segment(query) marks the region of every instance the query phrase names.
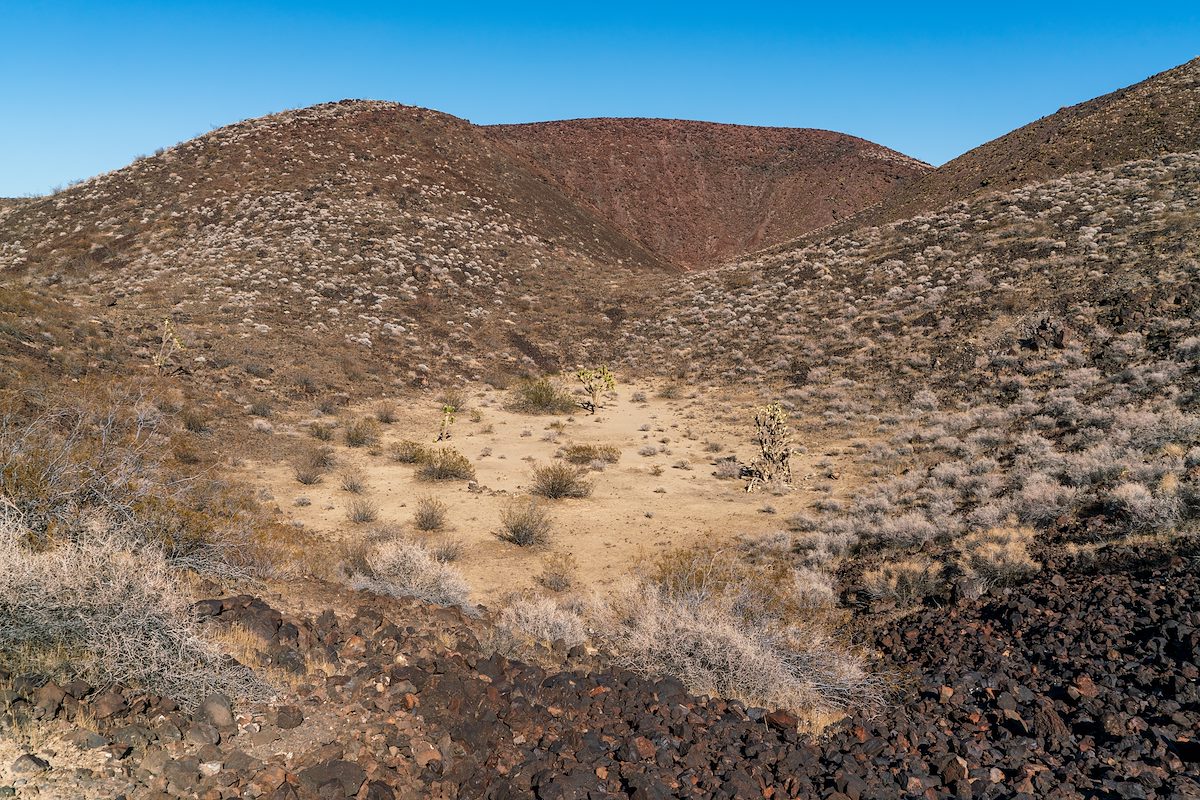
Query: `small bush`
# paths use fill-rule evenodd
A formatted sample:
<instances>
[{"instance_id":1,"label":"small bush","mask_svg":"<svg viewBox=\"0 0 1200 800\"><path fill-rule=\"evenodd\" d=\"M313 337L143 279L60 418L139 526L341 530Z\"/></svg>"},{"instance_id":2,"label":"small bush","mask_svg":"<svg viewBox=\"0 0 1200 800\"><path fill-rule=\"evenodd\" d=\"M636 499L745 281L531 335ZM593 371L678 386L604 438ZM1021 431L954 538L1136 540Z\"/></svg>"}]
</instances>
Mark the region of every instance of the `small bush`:
<instances>
[{"instance_id":1,"label":"small bush","mask_svg":"<svg viewBox=\"0 0 1200 800\"><path fill-rule=\"evenodd\" d=\"M432 449L417 442L409 440L403 440L390 445L388 452L390 458L398 463L413 464L425 464L432 458Z\"/></svg>"},{"instance_id":2,"label":"small bush","mask_svg":"<svg viewBox=\"0 0 1200 800\"><path fill-rule=\"evenodd\" d=\"M209 432L210 428L210 424L208 418L201 411L190 409L182 412L181 417L182 423L186 430L192 433L201 434Z\"/></svg>"},{"instance_id":3,"label":"small bush","mask_svg":"<svg viewBox=\"0 0 1200 800\"><path fill-rule=\"evenodd\" d=\"M644 457L651 457L658 454L659 448L655 445L643 445L638 451L638 454Z\"/></svg>"},{"instance_id":4,"label":"small bush","mask_svg":"<svg viewBox=\"0 0 1200 800\"><path fill-rule=\"evenodd\" d=\"M556 553L544 558L542 571L537 577L537 581L551 591L560 592L570 589L574 584L579 565L571 553Z\"/></svg>"},{"instance_id":5,"label":"small bush","mask_svg":"<svg viewBox=\"0 0 1200 800\"><path fill-rule=\"evenodd\" d=\"M457 561L462 555L464 548L462 541L456 538L442 537L427 543L427 548L430 553L438 562L449 563Z\"/></svg>"},{"instance_id":6,"label":"small bush","mask_svg":"<svg viewBox=\"0 0 1200 800\"><path fill-rule=\"evenodd\" d=\"M559 456L570 463L578 465L586 465L598 460L610 464L619 462L620 456L620 449L613 445L581 444L571 444L560 449Z\"/></svg>"},{"instance_id":7,"label":"small bush","mask_svg":"<svg viewBox=\"0 0 1200 800\"><path fill-rule=\"evenodd\" d=\"M24 546L29 535L11 519L0 519L0 670L18 673L40 673L64 682L78 677L98 685L125 684L168 696L187 707L194 707L212 691L222 691L234 697L263 698L269 693L248 669L227 660L215 646L200 637L180 576L170 568L157 548L130 547L129 536L94 530L85 540L62 543L47 550L33 551Z\"/></svg>"},{"instance_id":8,"label":"small bush","mask_svg":"<svg viewBox=\"0 0 1200 800\"><path fill-rule=\"evenodd\" d=\"M319 422L313 422L309 427L309 431L312 437L320 441L327 442L332 441L335 429L335 425Z\"/></svg>"},{"instance_id":9,"label":"small bush","mask_svg":"<svg viewBox=\"0 0 1200 800\"><path fill-rule=\"evenodd\" d=\"M878 600L893 600L901 609L920 604L926 598L937 594L941 587L942 564L921 558L914 558L896 562L888 562L875 569L864 572L862 579L862 586L870 596Z\"/></svg>"},{"instance_id":10,"label":"small bush","mask_svg":"<svg viewBox=\"0 0 1200 800\"><path fill-rule=\"evenodd\" d=\"M417 501L413 524L418 530L427 531L437 531L445 527L448 508L444 502L432 497L423 497Z\"/></svg>"},{"instance_id":11,"label":"small bush","mask_svg":"<svg viewBox=\"0 0 1200 800\"><path fill-rule=\"evenodd\" d=\"M581 473L576 467L561 463L553 463L548 465L534 469L531 488L531 493L551 499L572 498L586 498L592 493L592 483L581 477Z\"/></svg>"},{"instance_id":12,"label":"small bush","mask_svg":"<svg viewBox=\"0 0 1200 800\"><path fill-rule=\"evenodd\" d=\"M318 447L311 450L305 455L303 463L312 468L324 471L332 469L336 464L336 457L332 448L326 447Z\"/></svg>"},{"instance_id":13,"label":"small bush","mask_svg":"<svg viewBox=\"0 0 1200 800\"><path fill-rule=\"evenodd\" d=\"M741 477L741 467L735 458L727 458L716 461L713 474L716 478L724 480L729 479L735 479Z\"/></svg>"},{"instance_id":14,"label":"small bush","mask_svg":"<svg viewBox=\"0 0 1200 800\"><path fill-rule=\"evenodd\" d=\"M518 632L537 641L562 641L568 648L583 643L586 639L584 623L580 615L561 607L553 598L540 597L531 599L519 598L502 610L498 621L501 628L511 635Z\"/></svg>"},{"instance_id":15,"label":"small bush","mask_svg":"<svg viewBox=\"0 0 1200 800\"><path fill-rule=\"evenodd\" d=\"M1008 526L975 533L963 539L960 545L964 570L975 575L988 585L1012 585L1038 571L1039 565L1029 554L1029 546L1035 538L1034 529L1027 527Z\"/></svg>"},{"instance_id":16,"label":"small bush","mask_svg":"<svg viewBox=\"0 0 1200 800\"><path fill-rule=\"evenodd\" d=\"M496 534L500 539L523 547L543 545L549 541L552 528L552 524L548 514L533 498L516 498L509 502L501 512L501 528Z\"/></svg>"},{"instance_id":17,"label":"small bush","mask_svg":"<svg viewBox=\"0 0 1200 800\"><path fill-rule=\"evenodd\" d=\"M475 476L475 470L466 456L451 448L442 448L431 453L427 461L423 462L418 470L417 475L420 479L432 481L453 480L473 480Z\"/></svg>"},{"instance_id":18,"label":"small bush","mask_svg":"<svg viewBox=\"0 0 1200 800\"><path fill-rule=\"evenodd\" d=\"M449 406L456 411L461 411L465 410L468 404L469 400L467 392L463 388L457 387L451 387L442 391L437 399L439 404L443 407Z\"/></svg>"},{"instance_id":19,"label":"small bush","mask_svg":"<svg viewBox=\"0 0 1200 800\"><path fill-rule=\"evenodd\" d=\"M296 480L303 485L314 485L320 483L324 474L324 470L315 469L306 464L301 464L296 466L295 471Z\"/></svg>"},{"instance_id":20,"label":"small bush","mask_svg":"<svg viewBox=\"0 0 1200 800\"><path fill-rule=\"evenodd\" d=\"M344 490L353 494L361 494L366 491L367 486L364 474L361 470L354 468L349 468L344 471L341 476L341 488Z\"/></svg>"},{"instance_id":21,"label":"small bush","mask_svg":"<svg viewBox=\"0 0 1200 800\"><path fill-rule=\"evenodd\" d=\"M393 539L376 545L353 564L350 582L357 589L401 597L410 597L434 604L466 606L469 601L469 587L459 571L439 560L422 543L404 539Z\"/></svg>"},{"instance_id":22,"label":"small bush","mask_svg":"<svg viewBox=\"0 0 1200 800\"><path fill-rule=\"evenodd\" d=\"M570 413L576 409L576 403L569 395L547 377L521 381L511 391L510 408L519 412L533 414L563 414Z\"/></svg>"},{"instance_id":23,"label":"small bush","mask_svg":"<svg viewBox=\"0 0 1200 800\"><path fill-rule=\"evenodd\" d=\"M361 447L374 445L379 439L378 423L375 419L363 417L353 421L346 425L344 432L344 441L348 447Z\"/></svg>"},{"instance_id":24,"label":"small bush","mask_svg":"<svg viewBox=\"0 0 1200 800\"><path fill-rule=\"evenodd\" d=\"M272 407L266 400L260 400L254 402L251 406L249 412L251 416L266 418L272 416Z\"/></svg>"},{"instance_id":25,"label":"small bush","mask_svg":"<svg viewBox=\"0 0 1200 800\"><path fill-rule=\"evenodd\" d=\"M351 522L358 524L362 524L374 522L378 519L378 509L375 503L365 498L356 498L350 502L347 508L347 515Z\"/></svg>"},{"instance_id":26,"label":"small bush","mask_svg":"<svg viewBox=\"0 0 1200 800\"><path fill-rule=\"evenodd\" d=\"M374 411L375 419L382 424L393 424L396 420L396 405L389 401L382 401L376 405Z\"/></svg>"}]
</instances>

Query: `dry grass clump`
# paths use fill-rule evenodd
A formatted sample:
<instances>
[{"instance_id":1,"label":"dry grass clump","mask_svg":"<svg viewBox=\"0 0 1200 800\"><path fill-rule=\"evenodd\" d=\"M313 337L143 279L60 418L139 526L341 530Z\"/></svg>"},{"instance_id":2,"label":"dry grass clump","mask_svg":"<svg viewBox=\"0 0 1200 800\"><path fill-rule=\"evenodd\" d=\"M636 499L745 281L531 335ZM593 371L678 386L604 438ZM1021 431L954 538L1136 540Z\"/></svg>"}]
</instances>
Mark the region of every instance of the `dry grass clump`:
<instances>
[{"instance_id":1,"label":"dry grass clump","mask_svg":"<svg viewBox=\"0 0 1200 800\"><path fill-rule=\"evenodd\" d=\"M29 534L11 513L0 518L0 669L10 672L43 674L61 681L81 678L98 685L125 684L162 694L191 707L215 690L237 697L265 698L270 692L247 668L229 663L215 646L201 637L191 612L192 599L183 592L180 578L157 548L131 545L129 535L106 529L94 529L87 537L36 550L29 547Z\"/></svg>"},{"instance_id":2,"label":"dry grass clump","mask_svg":"<svg viewBox=\"0 0 1200 800\"><path fill-rule=\"evenodd\" d=\"M1029 547L1035 539L1035 531L1028 527L1010 525L970 534L959 543L962 554L961 560L964 571L975 576L986 585L1011 585L1036 573L1040 566L1029 554Z\"/></svg>"},{"instance_id":3,"label":"dry grass clump","mask_svg":"<svg viewBox=\"0 0 1200 800\"><path fill-rule=\"evenodd\" d=\"M617 463L620 458L620 450L616 445L596 444L571 444L559 449L559 457L573 464L580 465L588 465L595 461L599 461L609 464Z\"/></svg>"},{"instance_id":4,"label":"dry grass clump","mask_svg":"<svg viewBox=\"0 0 1200 800\"><path fill-rule=\"evenodd\" d=\"M563 607L554 598L542 597L527 598L521 597L513 600L502 610L498 620L499 628L511 636L518 633L537 641L562 642L569 648L582 643L586 640L584 620L578 613Z\"/></svg>"},{"instance_id":5,"label":"dry grass clump","mask_svg":"<svg viewBox=\"0 0 1200 800\"><path fill-rule=\"evenodd\" d=\"M578 563L572 554L563 552L551 554L543 559L541 572L536 579L543 587L555 592L562 592L569 589L574 585L578 571Z\"/></svg>"},{"instance_id":6,"label":"dry grass clump","mask_svg":"<svg viewBox=\"0 0 1200 800\"><path fill-rule=\"evenodd\" d=\"M353 588L399 597L409 597L440 605L454 605L466 607L469 602L469 586L459 571L438 558L420 542L403 538L390 538L372 545L346 566Z\"/></svg>"},{"instance_id":7,"label":"dry grass clump","mask_svg":"<svg viewBox=\"0 0 1200 800\"><path fill-rule=\"evenodd\" d=\"M388 449L388 455L395 462L409 464L420 464L427 463L433 455L432 449L420 443L409 440L403 440L390 445Z\"/></svg>"},{"instance_id":8,"label":"dry grass clump","mask_svg":"<svg viewBox=\"0 0 1200 800\"><path fill-rule=\"evenodd\" d=\"M610 593L592 612L593 628L612 646L626 666L649 675L675 675L693 692L740 699L746 703L823 714L855 707L875 707L881 700L881 688L857 656L843 647L812 612L796 613L805 607L807 592L796 591L797 576L781 565L764 569L751 567L722 551L700 550L678 552L662 560L648 576Z\"/></svg>"},{"instance_id":9,"label":"dry grass clump","mask_svg":"<svg viewBox=\"0 0 1200 800\"><path fill-rule=\"evenodd\" d=\"M515 411L530 414L569 414L577 408L577 404L571 396L547 377L523 380L510 390L509 408Z\"/></svg>"},{"instance_id":10,"label":"dry grass clump","mask_svg":"<svg viewBox=\"0 0 1200 800\"><path fill-rule=\"evenodd\" d=\"M496 534L499 539L524 547L544 545L548 543L552 529L552 522L546 511L532 498L514 498L501 510L501 528Z\"/></svg>"},{"instance_id":11,"label":"dry grass clump","mask_svg":"<svg viewBox=\"0 0 1200 800\"><path fill-rule=\"evenodd\" d=\"M309 431L311 436L319 441L328 442L333 440L335 428L333 424L318 422L312 422L309 427Z\"/></svg>"},{"instance_id":12,"label":"dry grass clump","mask_svg":"<svg viewBox=\"0 0 1200 800\"><path fill-rule=\"evenodd\" d=\"M365 475L361 469L353 467L344 470L341 475L340 485L343 490L353 494L363 494L367 489L367 485Z\"/></svg>"},{"instance_id":13,"label":"dry grass clump","mask_svg":"<svg viewBox=\"0 0 1200 800\"><path fill-rule=\"evenodd\" d=\"M863 573L861 581L866 593L877 600L891 600L901 609L921 604L927 597L935 595L941 590L943 565L928 559L918 557L891 562L886 562L879 567Z\"/></svg>"},{"instance_id":14,"label":"dry grass clump","mask_svg":"<svg viewBox=\"0 0 1200 800\"><path fill-rule=\"evenodd\" d=\"M452 448L442 448L430 453L427 460L422 461L417 472L417 477L423 480L433 481L454 480L473 480L475 476L475 469L466 456Z\"/></svg>"},{"instance_id":15,"label":"dry grass clump","mask_svg":"<svg viewBox=\"0 0 1200 800\"><path fill-rule=\"evenodd\" d=\"M200 434L204 434L210 432L210 424L208 416L201 411L194 409L187 409L181 412L180 418L184 428L191 433Z\"/></svg>"},{"instance_id":16,"label":"dry grass clump","mask_svg":"<svg viewBox=\"0 0 1200 800\"><path fill-rule=\"evenodd\" d=\"M741 478L742 469L736 458L724 458L715 462L715 467L713 474L716 478L724 480Z\"/></svg>"},{"instance_id":17,"label":"dry grass clump","mask_svg":"<svg viewBox=\"0 0 1200 800\"><path fill-rule=\"evenodd\" d=\"M413 523L418 530L427 531L437 531L445 528L448 507L444 502L432 497L423 497L417 500Z\"/></svg>"},{"instance_id":18,"label":"dry grass clump","mask_svg":"<svg viewBox=\"0 0 1200 800\"><path fill-rule=\"evenodd\" d=\"M364 417L351 421L346 425L343 433L345 444L350 447L360 447L371 446L377 443L379 439L379 423L374 418Z\"/></svg>"},{"instance_id":19,"label":"dry grass clump","mask_svg":"<svg viewBox=\"0 0 1200 800\"><path fill-rule=\"evenodd\" d=\"M460 539L444 536L426 542L426 546L429 552L438 562L451 563L460 559L464 551L464 544Z\"/></svg>"},{"instance_id":20,"label":"dry grass clump","mask_svg":"<svg viewBox=\"0 0 1200 800\"><path fill-rule=\"evenodd\" d=\"M356 498L351 500L347 507L347 516L350 521L357 524L363 524L375 522L378 518L378 506L372 501L365 498Z\"/></svg>"},{"instance_id":21,"label":"dry grass clump","mask_svg":"<svg viewBox=\"0 0 1200 800\"><path fill-rule=\"evenodd\" d=\"M584 479L580 470L568 464L554 463L534 469L530 491L534 494L551 499L574 498L584 498L590 496L593 487L590 481Z\"/></svg>"},{"instance_id":22,"label":"dry grass clump","mask_svg":"<svg viewBox=\"0 0 1200 800\"><path fill-rule=\"evenodd\" d=\"M382 424L393 424L397 418L397 408L394 402L388 401L381 401L375 406L374 413L375 419Z\"/></svg>"}]
</instances>

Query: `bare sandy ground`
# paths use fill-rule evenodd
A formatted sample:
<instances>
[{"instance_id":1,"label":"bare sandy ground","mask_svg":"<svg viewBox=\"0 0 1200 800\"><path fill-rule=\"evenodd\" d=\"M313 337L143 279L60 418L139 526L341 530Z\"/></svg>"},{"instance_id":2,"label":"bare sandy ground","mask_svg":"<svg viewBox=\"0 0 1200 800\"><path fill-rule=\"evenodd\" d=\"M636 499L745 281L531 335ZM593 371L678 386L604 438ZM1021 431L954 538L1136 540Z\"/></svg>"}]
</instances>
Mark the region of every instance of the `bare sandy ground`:
<instances>
[{"instance_id":1,"label":"bare sandy ground","mask_svg":"<svg viewBox=\"0 0 1200 800\"><path fill-rule=\"evenodd\" d=\"M572 416L531 416L506 410L507 394L487 387L472 387L468 404L457 416L449 443L469 458L477 470L477 487L469 490L467 481L431 482L417 480L413 466L393 462L386 454L389 443L409 439L433 445L442 412L435 396L397 400L397 421L382 427L382 442L371 449L346 447L339 434L331 445L339 465L317 485L301 485L288 462L255 459L247 453L240 476L270 493L291 519L333 542L365 536L370 526L349 522L346 509L355 496L340 488L340 473L351 466L363 471L369 487L365 495L379 507L379 524L399 525L417 537L453 536L464 544L458 565L470 583L475 601L490 603L510 592L533 588L547 554L570 552L579 564L579 585L603 588L669 549L704 543L726 544L741 535L766 534L784 527L787 517L808 507L819 496L843 494L842 461L841 450L797 436L794 443L808 450L793 459L794 491L781 495L763 491L746 493L744 480L716 478L714 460L733 454L744 464L754 458L752 411L764 399L716 390L694 390L680 399L661 399L651 385L620 386L594 417L581 410ZM554 538L548 548L521 548L496 538L502 508L511 498L528 492L533 466L551 463L562 446L573 443L609 444L620 448L620 461L588 474L595 487L590 498L542 501L554 519ZM448 505L448 529L442 533L421 533L411 523L417 499L430 496ZM306 418L276 423L277 435L299 437L309 442ZM349 411L343 418L371 414L377 400ZM649 446L659 451L650 456L638 453ZM307 498L311 505L297 506L297 497ZM639 391L648 398L643 402L632 401Z\"/></svg>"}]
</instances>

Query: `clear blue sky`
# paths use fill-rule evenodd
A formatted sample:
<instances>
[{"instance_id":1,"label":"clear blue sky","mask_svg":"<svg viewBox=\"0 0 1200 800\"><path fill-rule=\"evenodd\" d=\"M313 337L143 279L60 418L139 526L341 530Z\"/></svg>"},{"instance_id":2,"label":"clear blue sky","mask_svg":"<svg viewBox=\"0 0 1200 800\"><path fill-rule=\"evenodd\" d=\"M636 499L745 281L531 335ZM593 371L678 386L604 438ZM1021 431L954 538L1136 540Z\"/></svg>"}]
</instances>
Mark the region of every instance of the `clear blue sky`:
<instances>
[{"instance_id":1,"label":"clear blue sky","mask_svg":"<svg viewBox=\"0 0 1200 800\"><path fill-rule=\"evenodd\" d=\"M1200 54L1200 2L974 3L967 0L944 4L824 2L820 4L595 2L484 4L439 2L403 3L223 2L0 2L0 195L42 193L57 185L122 166L137 156L243 118L345 97L386 99L436 108L483 124L594 116L663 116L752 124L829 128L862 136L936 164L1048 112L1134 82Z\"/></svg>"}]
</instances>

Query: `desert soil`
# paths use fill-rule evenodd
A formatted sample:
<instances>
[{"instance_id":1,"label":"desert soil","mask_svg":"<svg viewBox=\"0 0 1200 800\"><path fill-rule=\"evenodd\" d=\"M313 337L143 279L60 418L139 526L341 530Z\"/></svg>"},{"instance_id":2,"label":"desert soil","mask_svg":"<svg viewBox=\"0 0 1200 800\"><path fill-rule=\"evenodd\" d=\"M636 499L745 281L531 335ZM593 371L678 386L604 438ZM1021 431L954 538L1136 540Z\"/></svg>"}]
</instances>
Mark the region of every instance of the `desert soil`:
<instances>
[{"instance_id":1,"label":"desert soil","mask_svg":"<svg viewBox=\"0 0 1200 800\"><path fill-rule=\"evenodd\" d=\"M319 484L307 486L297 482L292 465L283 459L246 453L240 469L242 477L271 495L290 519L332 542L353 542L381 524L400 526L417 537L455 537L464 547L457 564L471 585L474 601L490 605L510 592L535 588L546 555L569 552L579 564L578 582L585 587L602 587L618 581L665 550L699 544L721 544L782 529L787 518L823 496L843 497L849 487L843 475L851 460L838 445L797 436L794 443L807 451L793 458L794 492L746 491L746 480L716 478L714 460L731 455L748 464L754 457L752 412L762 397L708 389L675 399L660 398L652 385L631 385L610 396L596 415L532 416L505 409L507 394L482 385L469 389L469 405L458 414L448 443L468 457L477 470L476 487L465 481L428 482L417 479L414 466L393 462L386 453L390 443L407 439L433 445L442 412L435 396L397 401L397 420L382 427L381 443L371 448L348 448L338 435L331 443L339 463ZM561 446L573 443L609 444L620 448L620 461L587 475L595 486L590 498L542 501L553 517L555 533L547 548L520 548L495 537L505 503L528 492L533 466L551 463ZM348 468L360 469L369 487L365 494L380 510L375 526L349 522L346 509L355 496L341 488L340 474ZM421 533L411 524L416 502L421 497L436 497L448 506L448 527L441 533ZM307 433L313 417L276 420L276 436L295 437L299 446L317 446ZM350 410L342 418L369 415L378 403L375 399ZM651 457L638 452L651 445L660 451ZM308 498L310 505L296 505L297 498ZM632 401L640 391L647 400Z\"/></svg>"}]
</instances>

